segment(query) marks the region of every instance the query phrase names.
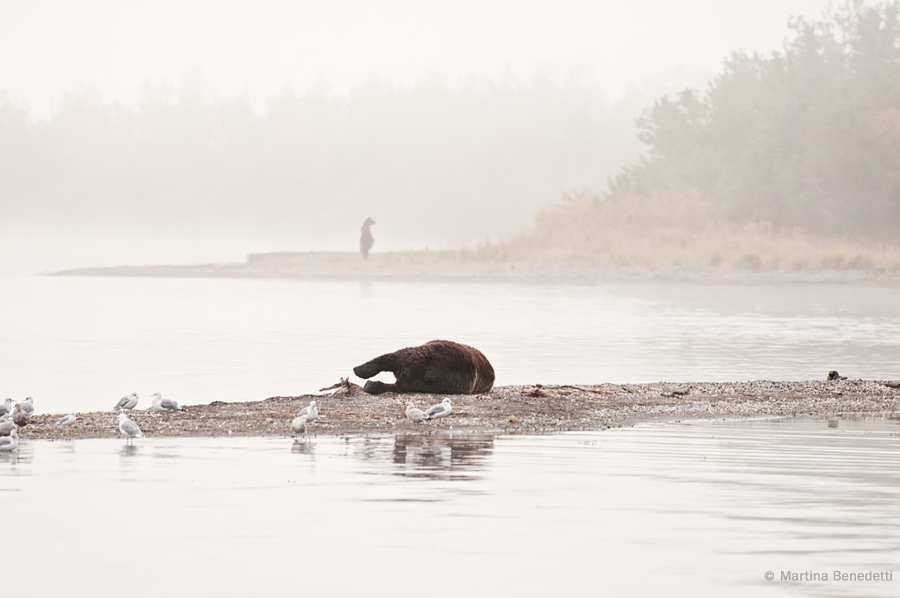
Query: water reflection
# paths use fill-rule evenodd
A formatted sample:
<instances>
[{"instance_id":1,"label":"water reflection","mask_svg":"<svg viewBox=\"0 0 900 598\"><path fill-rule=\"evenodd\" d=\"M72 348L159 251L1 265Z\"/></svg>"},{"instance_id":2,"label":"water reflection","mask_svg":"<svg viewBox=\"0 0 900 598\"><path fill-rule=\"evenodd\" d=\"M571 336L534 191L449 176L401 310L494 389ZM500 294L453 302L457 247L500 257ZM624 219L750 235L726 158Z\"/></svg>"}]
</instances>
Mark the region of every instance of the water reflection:
<instances>
[{"instance_id":1,"label":"water reflection","mask_svg":"<svg viewBox=\"0 0 900 598\"><path fill-rule=\"evenodd\" d=\"M474 479L475 476L462 474L482 470L488 457L494 449L494 437L490 435L471 435L459 436L451 434L423 434L399 434L394 437L392 460L395 465L405 465L406 469L402 468L396 473L429 478L442 477L447 473L453 473L455 479Z\"/></svg>"},{"instance_id":2,"label":"water reflection","mask_svg":"<svg viewBox=\"0 0 900 598\"><path fill-rule=\"evenodd\" d=\"M602 432L536 436L490 436L450 430L364 437L146 439L129 448L120 440L24 443L17 454L0 455L0 492L7 512L29 511L29 517L4 519L4 535L17 538L16 550L6 552L5 567L24 571L34 553L54 575L5 578L4 595L71 595L71 579L93 579L103 574L110 584L125 585L134 573L134 554L123 550L120 521L127 521L144 558L163 553L173 562L191 562L177 577L145 576L134 596L156 596L190 584L217 596L275 595L297 587L297 562L317 572L303 580L308 594L419 596L424 586L432 596L483 595L741 596L776 595L897 596L896 585L781 584L780 571L841 571L895 570L900 547L900 426L895 419L857 420L844 416L836 429L826 419L658 424ZM452 573L431 586L436 558ZM773 583L763 580L766 570L780 575ZM266 572L261 576L246 576L246 570Z\"/></svg>"},{"instance_id":3,"label":"water reflection","mask_svg":"<svg viewBox=\"0 0 900 598\"><path fill-rule=\"evenodd\" d=\"M76 440L61 440L63 441L57 441L57 443L61 453L75 453L76 449Z\"/></svg>"},{"instance_id":4,"label":"water reflection","mask_svg":"<svg viewBox=\"0 0 900 598\"><path fill-rule=\"evenodd\" d=\"M313 442L308 439L300 440L302 439L295 439L291 446L291 453L309 455L314 455L315 451L315 446Z\"/></svg>"},{"instance_id":5,"label":"water reflection","mask_svg":"<svg viewBox=\"0 0 900 598\"><path fill-rule=\"evenodd\" d=\"M133 457L139 454L140 450L140 446L125 444L120 448L119 453L120 457Z\"/></svg>"},{"instance_id":6,"label":"water reflection","mask_svg":"<svg viewBox=\"0 0 900 598\"><path fill-rule=\"evenodd\" d=\"M0 463L14 465L18 464L19 460L19 455L17 451L12 452L0 452Z\"/></svg>"}]
</instances>

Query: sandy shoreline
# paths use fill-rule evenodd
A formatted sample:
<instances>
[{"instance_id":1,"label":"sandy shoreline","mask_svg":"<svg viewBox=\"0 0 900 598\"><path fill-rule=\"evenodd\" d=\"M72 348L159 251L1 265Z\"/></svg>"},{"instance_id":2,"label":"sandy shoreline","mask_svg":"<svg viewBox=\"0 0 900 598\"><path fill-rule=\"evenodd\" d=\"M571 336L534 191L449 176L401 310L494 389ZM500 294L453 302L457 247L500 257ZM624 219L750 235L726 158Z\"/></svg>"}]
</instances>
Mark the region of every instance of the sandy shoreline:
<instances>
[{"instance_id":1,"label":"sandy shoreline","mask_svg":"<svg viewBox=\"0 0 900 598\"><path fill-rule=\"evenodd\" d=\"M867 416L900 417L900 381L842 380L835 381L692 383L503 386L487 394L452 396L453 413L439 423L413 425L404 418L406 400L411 398L422 409L440 401L444 395L388 394L375 396L357 392L346 395L328 393L290 397L273 397L259 401L232 403L219 402L190 406L183 413L159 414L138 408L132 415L147 437L290 436L290 421L314 398L322 416L312 427L312 434L333 436L402 433L440 429L496 434L547 433L600 430L645 422L696 419L774 417L838 418ZM65 427L54 424L62 414L38 414L21 432L21 438L50 440L119 437L116 413L110 412L80 413L78 423Z\"/></svg>"},{"instance_id":2,"label":"sandy shoreline","mask_svg":"<svg viewBox=\"0 0 900 598\"><path fill-rule=\"evenodd\" d=\"M222 264L92 267L72 269L47 274L57 276L263 279L445 281L526 282L557 283L594 283L624 281L719 282L774 283L900 284L900 271L869 269L825 269L793 270L738 268L691 264L627 265L613 265L585 260L531 259L527 260L499 259L484 256L474 251L456 250L452 251L417 251L374 253L365 261L358 254L345 252L287 252L264 254L249 254L246 262Z\"/></svg>"}]
</instances>

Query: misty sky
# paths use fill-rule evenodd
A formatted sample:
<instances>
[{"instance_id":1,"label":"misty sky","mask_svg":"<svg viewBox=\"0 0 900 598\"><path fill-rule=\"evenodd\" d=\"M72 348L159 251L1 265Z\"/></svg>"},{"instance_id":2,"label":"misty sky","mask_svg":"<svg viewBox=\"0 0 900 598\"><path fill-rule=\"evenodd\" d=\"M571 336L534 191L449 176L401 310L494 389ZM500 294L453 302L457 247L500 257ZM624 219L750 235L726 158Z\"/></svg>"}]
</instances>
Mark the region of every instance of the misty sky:
<instances>
[{"instance_id":1,"label":"misty sky","mask_svg":"<svg viewBox=\"0 0 900 598\"><path fill-rule=\"evenodd\" d=\"M787 32L786 23L791 14L817 17L828 3L824 0L766 0L721 2L716 0L633 0L629 2L570 0L538 2L511 0L435 2L426 0L365 2L358 0L297 1L265 0L223 2L219 1L36 0L27 2L0 0L0 88L41 116L51 113L62 89L95 88L105 100L136 100L143 82L178 81L187 70L200 68L207 76L215 94L244 94L260 100L288 86L301 90L324 80L338 92L375 75L403 83L434 71L453 79L510 72L522 75L548 69L601 85L613 98L632 82L673 72L714 73L727 53L737 49L767 53L778 48Z\"/></svg>"},{"instance_id":2,"label":"misty sky","mask_svg":"<svg viewBox=\"0 0 900 598\"><path fill-rule=\"evenodd\" d=\"M206 78L210 95L242 98L264 111L267 99L290 88L297 92L324 89L339 95L375 77L396 85L412 85L423 77L441 76L450 85L509 76L525 82L542 75L600 90L610 102L624 96L631 86L642 87L647 101L687 85L697 86L719 71L722 61L736 49L767 54L780 48L791 16L820 17L827 0L761 0L741 2L706 0L633 0L629 2L566 0L539 2L513 0L435 2L426 0L230 1L33 0L0 0L0 94L29 109L37 120L58 112L64 92L86 92L102 101L132 103L140 99L146 87L177 86L187 79ZM124 223L109 227L105 236L72 226L61 232L0 225L0 272L30 272L76 266L240 260L250 251L354 249L360 223L366 215L380 216L376 250L424 246L424 242L391 234L391 218L375 206L348 219L345 231L324 230L320 239L295 235L288 239L268 234L250 238L211 236L201 243L192 235L162 238L149 227L140 231ZM598 186L610 173L595 156L585 153L582 158L591 168L574 174L562 166L530 187L532 197L525 202L515 189L501 187L492 196L492 182L483 177L515 179L514 173L491 173L465 181L471 202L488 194L500 209L514 200L524 207L500 234L525 228L539 208L558 202L562 190ZM607 151L629 164L639 150L637 141L627 146L606 135ZM488 234L467 229L429 241L432 247L453 244L458 237L477 242ZM436 179L406 193L422 202L439 200L427 190L442 187ZM630 128L643 105L629 106L621 116ZM545 125L529 121L532 128Z\"/></svg>"}]
</instances>

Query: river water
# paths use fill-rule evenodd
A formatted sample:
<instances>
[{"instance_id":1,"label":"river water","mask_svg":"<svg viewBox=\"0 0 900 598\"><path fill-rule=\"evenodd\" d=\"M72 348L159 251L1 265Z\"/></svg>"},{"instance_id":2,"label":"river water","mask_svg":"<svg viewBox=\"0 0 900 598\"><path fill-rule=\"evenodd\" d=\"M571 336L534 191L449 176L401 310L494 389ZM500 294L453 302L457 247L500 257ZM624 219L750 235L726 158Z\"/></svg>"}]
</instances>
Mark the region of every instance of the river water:
<instances>
[{"instance_id":1,"label":"river water","mask_svg":"<svg viewBox=\"0 0 900 598\"><path fill-rule=\"evenodd\" d=\"M127 448L123 440L24 441L15 454L0 454L0 496L4 509L4 595L43 596L273 595L277 593L342 596L497 595L534 596L896 596L898 581L835 582L834 571L851 574L900 573L900 424L892 418L855 421L718 421L645 425L620 430L547 436L489 436L455 432L313 439L298 444L287 438L146 438ZM897 379L900 360L900 289L885 286L624 284L586 285L142 279L25 277L0 279L0 396L33 396L38 413L108 409L117 398L136 389L145 399L157 391L188 404L314 392L379 353L441 337L466 342L483 350L496 367L498 384L627 382L821 378L831 368L851 377Z\"/></svg>"},{"instance_id":2,"label":"river water","mask_svg":"<svg viewBox=\"0 0 900 598\"><path fill-rule=\"evenodd\" d=\"M601 285L382 282L40 277L0 277L0 398L33 396L39 412L56 413L109 409L119 397L137 390L146 408L154 391L186 404L248 400L314 392L352 374L353 367L387 351L441 337L481 348L496 368L498 385L539 383L586 384L606 382L800 380L823 378L832 368L853 378L892 379L900 375L900 287L811 284L778 285L625 283Z\"/></svg>"},{"instance_id":3,"label":"river water","mask_svg":"<svg viewBox=\"0 0 900 598\"><path fill-rule=\"evenodd\" d=\"M0 456L0 495L4 509L4 596L308 595L337 596L896 596L900 590L900 423L896 420L841 421L836 428L819 421L752 421L646 425L602 432L518 437L449 433L341 438L317 437L298 444L287 438L142 439L129 449L121 440L29 441L17 454ZM893 572L891 581L835 582L834 572L858 574ZM817 581L784 581L792 573L820 575Z\"/></svg>"}]
</instances>

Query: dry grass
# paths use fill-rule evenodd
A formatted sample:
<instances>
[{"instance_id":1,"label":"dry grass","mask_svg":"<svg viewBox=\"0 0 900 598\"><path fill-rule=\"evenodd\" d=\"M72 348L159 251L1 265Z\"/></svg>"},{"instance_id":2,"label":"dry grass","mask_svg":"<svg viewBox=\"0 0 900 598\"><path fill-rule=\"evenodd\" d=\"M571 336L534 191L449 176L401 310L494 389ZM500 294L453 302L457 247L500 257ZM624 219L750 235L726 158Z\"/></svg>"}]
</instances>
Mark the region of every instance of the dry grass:
<instances>
[{"instance_id":1,"label":"dry grass","mask_svg":"<svg viewBox=\"0 0 900 598\"><path fill-rule=\"evenodd\" d=\"M744 270L855 270L900 272L900 245L846 237L834 238L814 237L800 230L777 230L766 222L739 224L723 219L713 207L694 196L682 197L661 196L620 200L599 200L589 192L571 195L560 206L540 213L534 230L500 244L481 247L479 251L485 258L521 261L567 261L602 267L638 267L667 265L734 268Z\"/></svg>"}]
</instances>

